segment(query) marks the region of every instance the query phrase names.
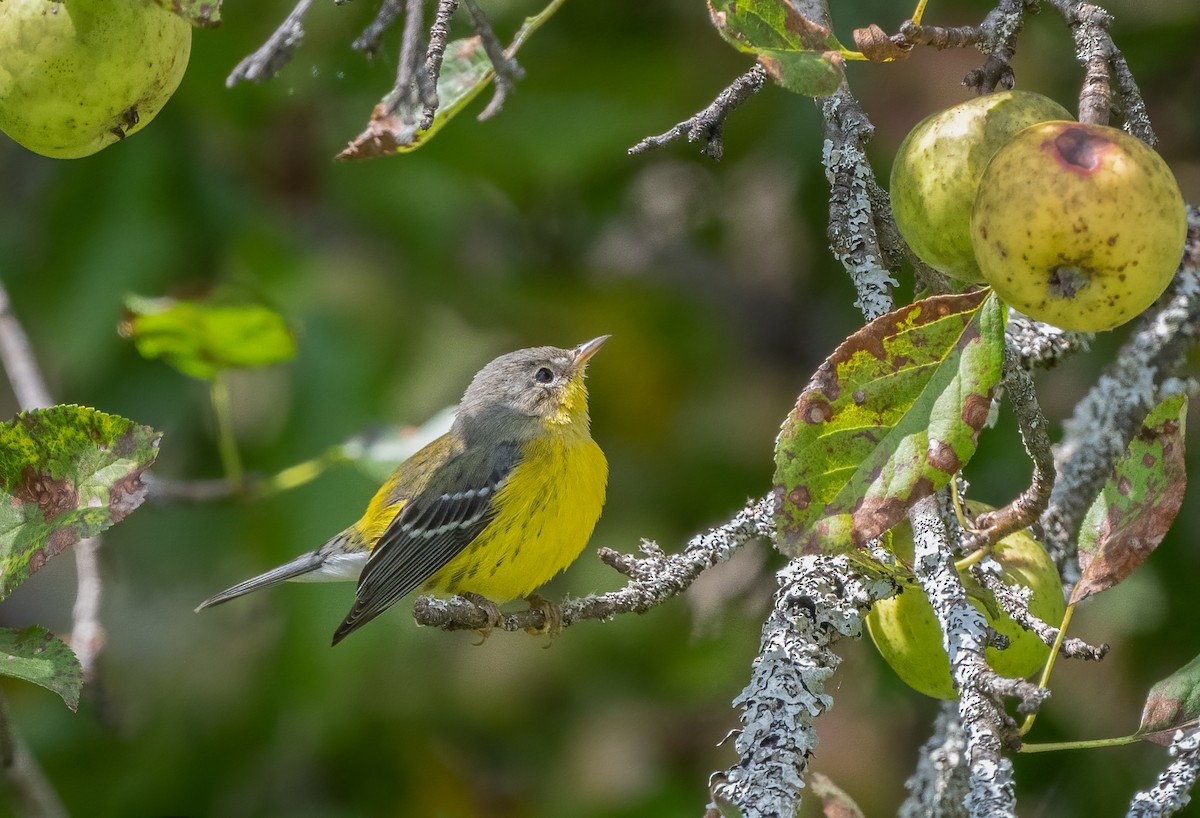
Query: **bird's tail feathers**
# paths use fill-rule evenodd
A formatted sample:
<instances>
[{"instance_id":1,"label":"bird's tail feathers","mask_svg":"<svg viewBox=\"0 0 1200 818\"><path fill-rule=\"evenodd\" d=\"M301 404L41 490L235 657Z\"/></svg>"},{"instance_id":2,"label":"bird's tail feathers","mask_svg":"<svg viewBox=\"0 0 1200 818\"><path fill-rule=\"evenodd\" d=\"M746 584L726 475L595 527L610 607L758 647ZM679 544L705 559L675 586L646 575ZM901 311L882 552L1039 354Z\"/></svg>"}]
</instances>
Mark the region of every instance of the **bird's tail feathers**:
<instances>
[{"instance_id":1,"label":"bird's tail feathers","mask_svg":"<svg viewBox=\"0 0 1200 818\"><path fill-rule=\"evenodd\" d=\"M325 561L325 555L320 551L314 551L302 555L283 565L239 583L205 600L195 608L196 612L223 603L251 592L297 578L321 568Z\"/></svg>"}]
</instances>

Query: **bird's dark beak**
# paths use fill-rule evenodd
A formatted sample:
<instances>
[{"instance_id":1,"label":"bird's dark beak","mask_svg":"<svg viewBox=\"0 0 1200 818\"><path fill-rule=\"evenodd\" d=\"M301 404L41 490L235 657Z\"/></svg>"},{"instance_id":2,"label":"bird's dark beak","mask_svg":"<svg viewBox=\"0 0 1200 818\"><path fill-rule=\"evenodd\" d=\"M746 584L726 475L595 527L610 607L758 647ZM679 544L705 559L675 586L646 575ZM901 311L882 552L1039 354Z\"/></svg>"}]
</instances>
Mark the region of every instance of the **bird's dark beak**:
<instances>
[{"instance_id":1,"label":"bird's dark beak","mask_svg":"<svg viewBox=\"0 0 1200 818\"><path fill-rule=\"evenodd\" d=\"M604 344L611 336L609 335L604 335L579 345L572 350L573 356L572 368L578 371L583 369L588 361Z\"/></svg>"}]
</instances>

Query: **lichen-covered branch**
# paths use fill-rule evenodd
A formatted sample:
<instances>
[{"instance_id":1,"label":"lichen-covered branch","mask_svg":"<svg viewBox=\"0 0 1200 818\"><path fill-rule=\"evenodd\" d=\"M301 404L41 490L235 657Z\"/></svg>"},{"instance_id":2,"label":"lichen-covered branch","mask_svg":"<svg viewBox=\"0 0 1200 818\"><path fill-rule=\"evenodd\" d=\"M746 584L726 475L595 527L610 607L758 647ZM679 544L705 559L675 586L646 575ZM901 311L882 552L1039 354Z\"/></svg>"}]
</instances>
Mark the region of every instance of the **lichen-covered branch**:
<instances>
[{"instance_id":1,"label":"lichen-covered branch","mask_svg":"<svg viewBox=\"0 0 1200 818\"><path fill-rule=\"evenodd\" d=\"M1057 480L1048 507L1041 520L1046 536L1046 544L1070 582L1075 576L1073 536L1087 510L1149 410L1166 395L1185 387L1176 379L1184 372L1188 354L1200 341L1200 211L1193 207L1188 212L1188 233L1181 265L1159 308L1148 313L1119 352L1109 370L1075 406L1072 417L1064 423L1064 436L1055 450Z\"/></svg>"},{"instance_id":2,"label":"lichen-covered branch","mask_svg":"<svg viewBox=\"0 0 1200 818\"><path fill-rule=\"evenodd\" d=\"M720 159L723 153L722 131L725 120L733 110L763 87L767 74L761 66L756 64L717 95L711 104L695 115L679 123L669 130L656 136L647 137L628 149L629 155L636 155L657 147L661 147L684 137L690 142L703 141L705 153L715 159Z\"/></svg>"},{"instance_id":3,"label":"lichen-covered branch","mask_svg":"<svg viewBox=\"0 0 1200 818\"><path fill-rule=\"evenodd\" d=\"M1127 812L1127 818L1160 818L1174 814L1190 802L1190 791L1195 785L1200 769L1200 730L1178 731L1170 747L1170 754L1174 759L1158 777L1153 788L1136 793Z\"/></svg>"},{"instance_id":4,"label":"lichen-covered branch","mask_svg":"<svg viewBox=\"0 0 1200 818\"><path fill-rule=\"evenodd\" d=\"M1092 334L1061 329L1032 319L1010 308L1006 334L1006 349L1016 354L1023 369L1051 368L1065 358L1088 349Z\"/></svg>"},{"instance_id":5,"label":"lichen-covered branch","mask_svg":"<svg viewBox=\"0 0 1200 818\"><path fill-rule=\"evenodd\" d=\"M875 129L844 83L835 93L817 100L825 122L822 161L831 187L828 234L832 251L848 272L857 293L855 304L868 322L889 311L895 305L891 290L897 283L898 260L893 257L887 260L891 267L886 266L875 228L879 219L875 203L883 197L864 151Z\"/></svg>"},{"instance_id":6,"label":"lichen-covered branch","mask_svg":"<svg viewBox=\"0 0 1200 818\"><path fill-rule=\"evenodd\" d=\"M1023 586L1010 586L1000 578L1002 567L994 559L988 558L971 567L972 573L993 595L1006 614L1022 627L1034 633L1048 646L1053 646L1058 636L1058 628L1046 623L1031 613L1029 609L1030 589ZM1062 657L1095 661L1103 659L1110 647L1106 644L1093 646L1076 637L1063 640L1060 650Z\"/></svg>"},{"instance_id":7,"label":"lichen-covered branch","mask_svg":"<svg viewBox=\"0 0 1200 818\"><path fill-rule=\"evenodd\" d=\"M600 550L601 559L630 580L625 587L612 592L566 600L549 613L546 605L535 605L525 610L502 615L499 624L493 621L492 612L462 597L440 599L426 596L420 597L414 602L414 618L418 624L449 630L477 630L493 628L510 632L521 630L539 632L548 628L559 629L585 620L608 620L621 613L643 613L682 593L706 570L729 559L735 550L749 540L773 538L774 534L771 497L754 500L726 523L694 537L680 553L666 554L654 543L645 540L640 548L643 556L638 557L604 548Z\"/></svg>"},{"instance_id":8,"label":"lichen-covered branch","mask_svg":"<svg viewBox=\"0 0 1200 818\"><path fill-rule=\"evenodd\" d=\"M921 747L915 772L904 784L909 794L899 810L899 818L967 818L965 802L969 784L969 774L965 763L966 734L958 714L957 702L946 702L935 719L934 732Z\"/></svg>"},{"instance_id":9,"label":"lichen-covered branch","mask_svg":"<svg viewBox=\"0 0 1200 818\"><path fill-rule=\"evenodd\" d=\"M742 708L742 728L733 742L740 760L726 772L713 777L710 790L716 804L733 804L746 818L797 815L807 762L818 741L814 720L832 706L833 700L824 687L842 660L832 649L833 644L844 636L859 636L865 614L874 600L894 592L895 588L887 579L868 579L854 571L848 558L843 557L808 556L793 560L778 575L779 587L772 612L763 627L759 654L753 662L751 680L733 704Z\"/></svg>"},{"instance_id":10,"label":"lichen-covered branch","mask_svg":"<svg viewBox=\"0 0 1200 818\"><path fill-rule=\"evenodd\" d=\"M513 57L509 56L492 29L489 21L474 0L461 0L467 9L475 29L480 38L484 49L494 69L494 92L491 101L478 116L478 120L485 120L493 116L501 110L505 101L517 82L524 77L524 71Z\"/></svg>"}]
</instances>

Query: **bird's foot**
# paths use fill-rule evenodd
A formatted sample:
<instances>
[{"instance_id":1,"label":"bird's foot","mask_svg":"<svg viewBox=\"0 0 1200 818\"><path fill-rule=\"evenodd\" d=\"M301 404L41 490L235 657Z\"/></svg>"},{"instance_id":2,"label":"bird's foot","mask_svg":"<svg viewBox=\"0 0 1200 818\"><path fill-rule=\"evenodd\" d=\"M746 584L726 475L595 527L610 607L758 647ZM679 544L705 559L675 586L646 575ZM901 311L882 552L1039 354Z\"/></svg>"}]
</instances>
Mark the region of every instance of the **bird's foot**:
<instances>
[{"instance_id":1,"label":"bird's foot","mask_svg":"<svg viewBox=\"0 0 1200 818\"><path fill-rule=\"evenodd\" d=\"M475 633L479 636L479 641L474 644L480 646L485 643L494 628L504 628L504 616L497 604L491 600L477 593L468 592L461 594L463 598L473 603L485 613L487 621L483 627L475 629Z\"/></svg>"},{"instance_id":2,"label":"bird's foot","mask_svg":"<svg viewBox=\"0 0 1200 818\"><path fill-rule=\"evenodd\" d=\"M526 628L526 632L532 635L548 635L550 639L546 646L548 648L554 639L561 631L563 627L563 612L560 606L536 594L532 593L525 598L532 610L536 610L542 613L544 621L540 627L532 627Z\"/></svg>"}]
</instances>

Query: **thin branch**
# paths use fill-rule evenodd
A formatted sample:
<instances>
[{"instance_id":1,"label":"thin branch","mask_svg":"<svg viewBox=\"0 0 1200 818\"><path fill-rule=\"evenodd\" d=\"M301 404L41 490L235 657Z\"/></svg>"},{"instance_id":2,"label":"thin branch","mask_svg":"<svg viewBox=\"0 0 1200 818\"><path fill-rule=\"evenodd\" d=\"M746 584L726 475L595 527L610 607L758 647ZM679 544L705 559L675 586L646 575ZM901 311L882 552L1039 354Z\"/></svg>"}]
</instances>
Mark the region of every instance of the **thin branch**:
<instances>
[{"instance_id":1,"label":"thin branch","mask_svg":"<svg viewBox=\"0 0 1200 818\"><path fill-rule=\"evenodd\" d=\"M915 505L909 514L914 534L913 566L917 581L929 599L943 632L944 646L949 657L952 677L959 692L959 715L966 734L965 760L969 775L966 803L971 816L1015 816L1015 800L1011 761L1002 754L1016 726L996 699L994 693L985 692L998 678L987 666L984 656L987 640L987 627L983 615L969 602L954 564L947 533L935 497L927 497Z\"/></svg>"},{"instance_id":2,"label":"thin branch","mask_svg":"<svg viewBox=\"0 0 1200 818\"><path fill-rule=\"evenodd\" d=\"M625 587L611 592L563 601L554 615L548 617L545 605L537 605L525 610L502 615L499 624L493 621L492 612L462 597L444 599L422 596L414 602L414 618L418 624L449 630L476 630L493 628L511 632L520 630L540 632L551 626L556 630L584 620L607 620L620 613L643 613L683 592L706 570L729 559L735 550L749 540L771 538L774 534L771 497L752 501L727 523L693 538L680 553L667 555L654 542L644 541L641 546L642 558L624 554L606 548L600 549L600 559L630 579Z\"/></svg>"},{"instance_id":3,"label":"thin branch","mask_svg":"<svg viewBox=\"0 0 1200 818\"><path fill-rule=\"evenodd\" d=\"M240 62L226 79L226 87L232 88L238 82L244 80L263 82L272 78L290 60L303 38L304 32L302 25L303 18L312 5L313 0L298 0L297 4L264 45Z\"/></svg>"},{"instance_id":4,"label":"thin branch","mask_svg":"<svg viewBox=\"0 0 1200 818\"><path fill-rule=\"evenodd\" d=\"M422 11L423 0L405 0L406 6L404 25L402 31L400 56L398 61L396 79L392 89L381 101L380 106L385 115L394 115L403 105L414 105L419 94L424 104L428 105L429 101L424 96L423 90L432 85L434 81L430 80L424 64L418 56L421 31L423 26Z\"/></svg>"},{"instance_id":5,"label":"thin branch","mask_svg":"<svg viewBox=\"0 0 1200 818\"><path fill-rule=\"evenodd\" d=\"M474 0L462 0L472 20L473 26L494 69L494 92L491 101L478 116L478 120L483 121L499 113L517 81L524 77L524 71L514 58L507 55L503 46L495 34L486 16Z\"/></svg>"},{"instance_id":6,"label":"thin branch","mask_svg":"<svg viewBox=\"0 0 1200 818\"><path fill-rule=\"evenodd\" d=\"M907 20L901 24L899 31L902 42L910 47L917 46L928 46L940 50L977 45L984 39L983 27L977 26L945 27L937 26L919 25Z\"/></svg>"},{"instance_id":7,"label":"thin branch","mask_svg":"<svg viewBox=\"0 0 1200 818\"><path fill-rule=\"evenodd\" d=\"M973 574L993 595L1006 614L1022 627L1036 634L1040 640L1052 647L1057 638L1059 629L1034 616L1029 610L1030 589L1023 586L1012 586L1005 583L999 575L1001 567L994 559L987 558L971 568ZM1109 645L1092 646L1078 638L1068 638L1061 644L1060 653L1066 658L1101 661L1109 650Z\"/></svg>"},{"instance_id":8,"label":"thin branch","mask_svg":"<svg viewBox=\"0 0 1200 818\"><path fill-rule=\"evenodd\" d=\"M657 147L662 147L685 136L689 142L704 141L704 153L715 159L720 159L723 153L722 131L725 120L732 111L750 97L762 89L767 76L766 71L757 64L722 91L708 107L660 135L647 137L628 149L629 155L636 155Z\"/></svg>"},{"instance_id":9,"label":"thin branch","mask_svg":"<svg viewBox=\"0 0 1200 818\"><path fill-rule=\"evenodd\" d=\"M18 319L12 310L10 298L4 285L0 281L0 358L19 405L24 410L50 407L53 403L49 390L38 365L28 337Z\"/></svg>"},{"instance_id":10,"label":"thin branch","mask_svg":"<svg viewBox=\"0 0 1200 818\"><path fill-rule=\"evenodd\" d=\"M401 0L383 0L375 18L352 44L352 48L363 53L369 58L373 59L377 57L381 46L382 36L400 15L403 9Z\"/></svg>"},{"instance_id":11,"label":"thin branch","mask_svg":"<svg viewBox=\"0 0 1200 818\"><path fill-rule=\"evenodd\" d=\"M435 90L432 96L423 96L424 110L420 128L427 129L432 126L440 103L436 93L436 83L440 73L449 36L450 21L458 6L458 0L438 0L438 5L430 32L425 61L425 73L430 78Z\"/></svg>"},{"instance_id":12,"label":"thin branch","mask_svg":"<svg viewBox=\"0 0 1200 818\"><path fill-rule=\"evenodd\" d=\"M1025 0L1001 0L997 7L987 14L980 26L984 36L978 47L987 57L983 66L968 73L963 80L963 85L974 89L981 94L991 93L998 88L1012 89L1015 84L1015 76L1010 65L1015 53L1017 38L1023 26L1025 11Z\"/></svg>"},{"instance_id":13,"label":"thin branch","mask_svg":"<svg viewBox=\"0 0 1200 818\"><path fill-rule=\"evenodd\" d=\"M1024 447L1034 466L1030 484L1013 502L1003 508L982 514L975 522L978 531L965 535L963 549L969 551L995 544L1006 536L1034 524L1048 506L1054 483L1054 465L1048 423L1040 407L1032 379L1027 371L1021 366L1019 356L1006 346L1005 350L1003 378L1006 393L1013 407Z\"/></svg>"},{"instance_id":14,"label":"thin branch","mask_svg":"<svg viewBox=\"0 0 1200 818\"><path fill-rule=\"evenodd\" d=\"M1036 367L1048 369L1058 364L1061 360L1078 352L1088 351L1092 334L1065 330L1032 319L1010 308L1006 332L1006 348L1016 354L1022 368L1029 369Z\"/></svg>"},{"instance_id":15,"label":"thin branch","mask_svg":"<svg viewBox=\"0 0 1200 818\"><path fill-rule=\"evenodd\" d=\"M39 764L11 723L6 697L0 689L0 780L7 781L16 797L18 814L34 818L67 818L67 811Z\"/></svg>"}]
</instances>

